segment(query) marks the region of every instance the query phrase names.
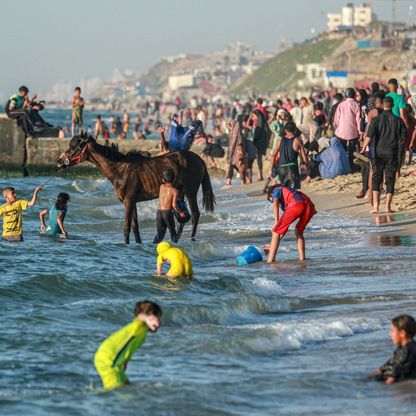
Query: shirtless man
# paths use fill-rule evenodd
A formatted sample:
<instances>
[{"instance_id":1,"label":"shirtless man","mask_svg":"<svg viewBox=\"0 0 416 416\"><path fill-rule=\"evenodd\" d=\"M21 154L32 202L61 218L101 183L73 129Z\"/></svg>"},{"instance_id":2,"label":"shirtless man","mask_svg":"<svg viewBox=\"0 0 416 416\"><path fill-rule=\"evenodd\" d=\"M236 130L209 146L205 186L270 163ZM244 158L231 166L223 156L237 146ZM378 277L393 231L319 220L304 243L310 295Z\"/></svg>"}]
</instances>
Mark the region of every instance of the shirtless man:
<instances>
[{"instance_id":1,"label":"shirtless man","mask_svg":"<svg viewBox=\"0 0 416 416\"><path fill-rule=\"evenodd\" d=\"M169 230L172 242L177 242L177 235L175 228L174 216L173 211L176 211L180 217L184 217L187 214L179 208L177 203L178 197L178 190L173 187L174 173L170 170L165 170L162 175L162 185L160 186L159 197L159 202L156 219L157 225L157 234L153 240L153 244L156 244L164 240L167 228Z\"/></svg>"}]
</instances>

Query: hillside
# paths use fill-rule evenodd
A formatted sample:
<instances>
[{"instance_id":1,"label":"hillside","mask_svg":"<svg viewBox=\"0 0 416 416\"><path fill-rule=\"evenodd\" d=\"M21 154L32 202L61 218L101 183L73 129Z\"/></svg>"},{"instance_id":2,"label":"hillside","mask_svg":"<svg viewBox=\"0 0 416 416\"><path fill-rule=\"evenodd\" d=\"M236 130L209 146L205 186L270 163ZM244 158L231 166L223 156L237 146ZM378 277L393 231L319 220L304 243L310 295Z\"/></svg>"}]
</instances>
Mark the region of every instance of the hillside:
<instances>
[{"instance_id":1,"label":"hillside","mask_svg":"<svg viewBox=\"0 0 416 416\"><path fill-rule=\"evenodd\" d=\"M234 94L245 94L250 93L254 88L257 93L269 93L275 91L286 91L295 85L298 79L304 76L296 71L296 64L317 63L321 63L338 48L341 46L344 40L335 39L337 40L322 40L315 43L307 43L283 52L268 60L256 71L231 90Z\"/></svg>"}]
</instances>

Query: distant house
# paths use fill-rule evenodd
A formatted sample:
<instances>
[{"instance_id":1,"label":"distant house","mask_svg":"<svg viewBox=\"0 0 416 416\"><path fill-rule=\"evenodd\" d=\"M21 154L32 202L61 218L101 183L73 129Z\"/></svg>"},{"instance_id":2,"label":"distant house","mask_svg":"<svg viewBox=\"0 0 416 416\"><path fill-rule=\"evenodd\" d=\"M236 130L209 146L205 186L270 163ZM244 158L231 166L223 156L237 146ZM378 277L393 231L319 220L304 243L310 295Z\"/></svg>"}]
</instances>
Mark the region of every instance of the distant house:
<instances>
[{"instance_id":1,"label":"distant house","mask_svg":"<svg viewBox=\"0 0 416 416\"><path fill-rule=\"evenodd\" d=\"M376 20L376 16L373 14L371 4L365 3L361 6L355 7L353 3L349 3L344 7L342 8L341 13L327 13L327 20L328 18L327 25L328 31L333 31L338 30L339 27L351 27L358 26L365 27L372 23L372 22Z\"/></svg>"}]
</instances>

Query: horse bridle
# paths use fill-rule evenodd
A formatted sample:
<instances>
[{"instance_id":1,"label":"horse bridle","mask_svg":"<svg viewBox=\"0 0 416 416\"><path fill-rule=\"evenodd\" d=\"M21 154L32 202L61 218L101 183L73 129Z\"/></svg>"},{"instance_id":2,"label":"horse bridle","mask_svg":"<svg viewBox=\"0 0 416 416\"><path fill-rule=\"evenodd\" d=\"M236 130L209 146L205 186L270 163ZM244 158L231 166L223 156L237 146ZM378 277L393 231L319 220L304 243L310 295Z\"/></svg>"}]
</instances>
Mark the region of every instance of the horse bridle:
<instances>
[{"instance_id":1,"label":"horse bridle","mask_svg":"<svg viewBox=\"0 0 416 416\"><path fill-rule=\"evenodd\" d=\"M87 147L87 140L83 139L84 140L80 141L75 150L68 156L67 157L66 152L63 153L66 157L63 162L63 165L68 166L69 166L71 162L74 164L79 164L82 160L82 159L85 154ZM84 141L85 145L84 146L81 150L78 156L74 157L74 156L81 146L81 145Z\"/></svg>"}]
</instances>

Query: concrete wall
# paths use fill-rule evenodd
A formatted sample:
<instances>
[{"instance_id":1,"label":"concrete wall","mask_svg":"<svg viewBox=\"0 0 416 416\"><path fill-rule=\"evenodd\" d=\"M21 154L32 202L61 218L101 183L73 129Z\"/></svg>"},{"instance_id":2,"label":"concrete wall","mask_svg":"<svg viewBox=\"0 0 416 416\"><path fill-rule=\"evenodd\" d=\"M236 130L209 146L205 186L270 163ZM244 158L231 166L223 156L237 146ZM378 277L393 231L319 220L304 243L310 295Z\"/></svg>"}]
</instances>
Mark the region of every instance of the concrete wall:
<instances>
[{"instance_id":1,"label":"concrete wall","mask_svg":"<svg viewBox=\"0 0 416 416\"><path fill-rule=\"evenodd\" d=\"M15 121L5 118L0 115L0 176L29 175L46 175L57 174L56 162L62 152L68 150L69 144L69 139L49 138L29 138L25 139L23 131L18 127ZM154 157L160 150L160 142L157 140L115 140L111 142L118 145L120 152L125 153L132 150L141 151L149 151ZM60 172L59 176L81 176L100 175L95 166L89 163L83 163L80 165L74 166L69 169ZM218 166L222 171L227 171L226 157L219 159L215 159ZM200 155L201 155L205 145L194 145L191 150ZM266 161L265 172L268 164ZM270 159L270 153L266 159Z\"/></svg>"},{"instance_id":2,"label":"concrete wall","mask_svg":"<svg viewBox=\"0 0 416 416\"><path fill-rule=\"evenodd\" d=\"M25 164L26 155L25 144L25 136L23 130L18 126L16 121L8 118L4 115L0 115L0 168L3 169L11 168L18 169L22 169Z\"/></svg>"}]
</instances>

